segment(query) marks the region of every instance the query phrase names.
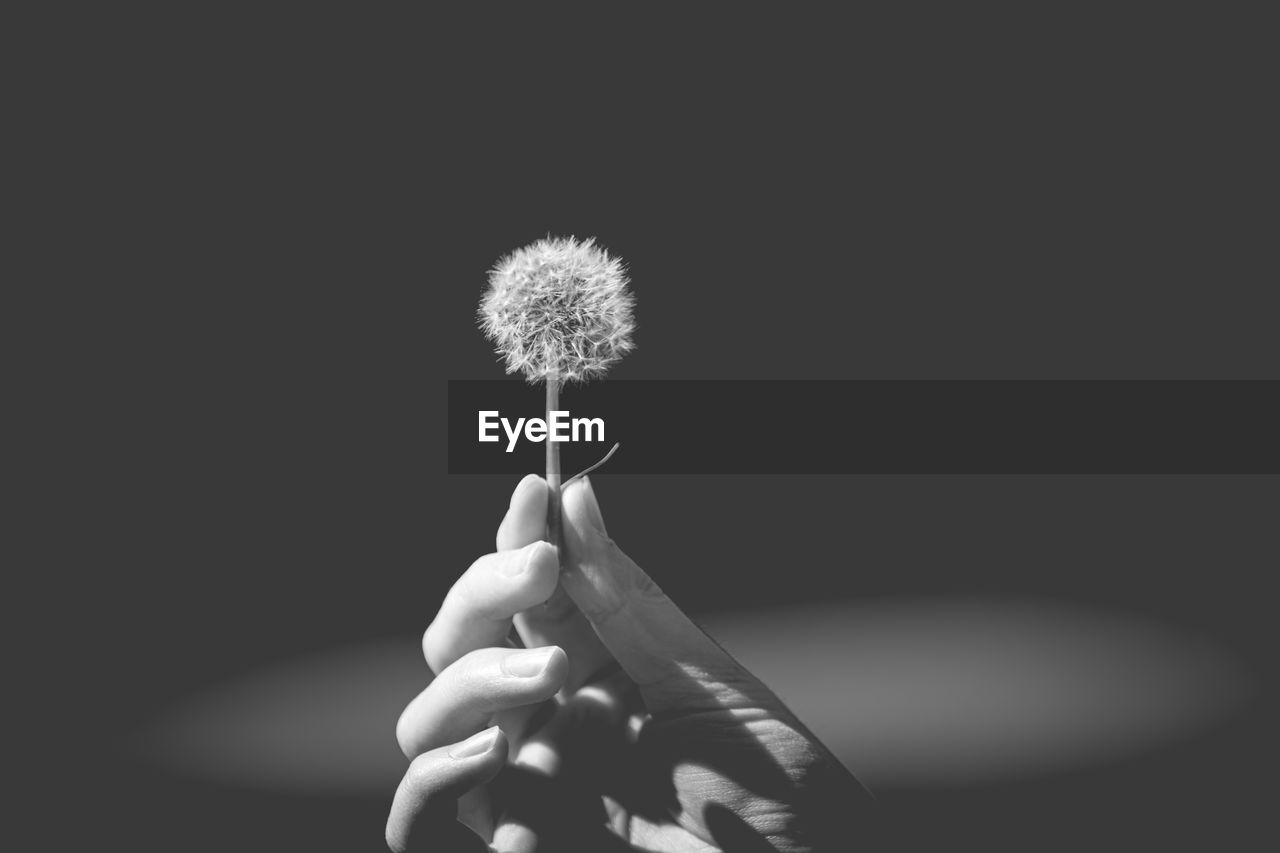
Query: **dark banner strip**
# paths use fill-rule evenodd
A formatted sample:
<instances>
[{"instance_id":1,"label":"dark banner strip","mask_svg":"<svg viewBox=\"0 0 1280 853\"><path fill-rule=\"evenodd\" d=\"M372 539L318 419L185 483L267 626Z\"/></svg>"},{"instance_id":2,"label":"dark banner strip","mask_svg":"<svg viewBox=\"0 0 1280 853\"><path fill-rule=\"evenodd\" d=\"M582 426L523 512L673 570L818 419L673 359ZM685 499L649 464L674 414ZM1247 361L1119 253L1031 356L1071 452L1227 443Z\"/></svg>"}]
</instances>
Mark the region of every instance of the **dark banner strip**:
<instances>
[{"instance_id":1,"label":"dark banner strip","mask_svg":"<svg viewBox=\"0 0 1280 853\"><path fill-rule=\"evenodd\" d=\"M542 470L547 432L561 436L562 469L566 477L598 460L617 441L623 446L603 470L610 474L1277 474L1280 470L1280 381L605 381L564 388L557 422L545 425L543 388L512 380L448 382L448 473L453 474L516 474Z\"/></svg>"}]
</instances>

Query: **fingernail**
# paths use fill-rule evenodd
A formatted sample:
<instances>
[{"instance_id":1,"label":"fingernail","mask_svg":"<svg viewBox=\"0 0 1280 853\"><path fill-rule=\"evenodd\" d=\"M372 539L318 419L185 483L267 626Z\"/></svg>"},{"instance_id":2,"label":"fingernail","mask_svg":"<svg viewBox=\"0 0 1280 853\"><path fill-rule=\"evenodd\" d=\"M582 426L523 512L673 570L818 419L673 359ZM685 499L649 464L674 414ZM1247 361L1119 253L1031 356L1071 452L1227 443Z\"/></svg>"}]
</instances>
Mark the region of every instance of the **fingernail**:
<instances>
[{"instance_id":1,"label":"fingernail","mask_svg":"<svg viewBox=\"0 0 1280 853\"><path fill-rule=\"evenodd\" d=\"M555 651L555 646L546 648L524 651L511 655L504 659L502 667L507 674L525 678L537 676L543 673L547 667L551 658Z\"/></svg>"},{"instance_id":2,"label":"fingernail","mask_svg":"<svg viewBox=\"0 0 1280 853\"><path fill-rule=\"evenodd\" d=\"M458 760L476 757L488 753L493 747L496 742L499 727L495 725L486 730L479 733L450 749L449 754L450 758Z\"/></svg>"}]
</instances>

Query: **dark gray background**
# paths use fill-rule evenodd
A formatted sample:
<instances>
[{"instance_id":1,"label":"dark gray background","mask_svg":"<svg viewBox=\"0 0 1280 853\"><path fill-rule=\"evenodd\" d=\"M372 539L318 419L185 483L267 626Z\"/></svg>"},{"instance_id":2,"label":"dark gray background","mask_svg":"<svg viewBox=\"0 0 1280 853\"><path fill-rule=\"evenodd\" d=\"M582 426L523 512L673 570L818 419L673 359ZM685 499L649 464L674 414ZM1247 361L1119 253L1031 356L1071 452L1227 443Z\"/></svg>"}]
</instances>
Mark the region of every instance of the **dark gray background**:
<instances>
[{"instance_id":1,"label":"dark gray background","mask_svg":"<svg viewBox=\"0 0 1280 853\"><path fill-rule=\"evenodd\" d=\"M48 712L95 797L77 808L74 828L145 849L377 849L388 800L271 795L177 778L122 756L117 743L168 701L259 664L354 641L420 632L451 579L487 548L513 480L445 475L442 460L445 379L498 377L500 369L471 321L486 269L502 253L549 233L594 236L629 262L638 301L638 350L615 369L617 378L1204 378L1277 378L1280 356L1268 295L1274 286L1260 154L1269 150L1251 52L1206 55L1225 38L1217 30L1111 20L1005 38L993 21L982 44L956 41L950 22L917 20L885 41L823 22L735 21L631 21L599 49L566 38L530 51L527 33L447 56L448 27L429 25L412 64L362 28L317 40L310 28L231 27L256 49L169 38L77 76L88 155L67 155L65 186L50 187L87 231L58 257L73 256L63 323L79 349L66 367L76 400L44 488L66 522L50 532L43 557L64 597L45 634L72 662L46 678ZM599 485L614 533L691 612L849 596L1022 593L1133 609L1221 640L1258 672L1271 673L1276 480L1263 478L889 477L656 478L603 476ZM1224 728L1123 763L1003 785L899 791L884 798L886 839L984 849L1241 847L1270 799L1274 739L1262 701ZM57 779L67 758L47 747L42 762Z\"/></svg>"}]
</instances>

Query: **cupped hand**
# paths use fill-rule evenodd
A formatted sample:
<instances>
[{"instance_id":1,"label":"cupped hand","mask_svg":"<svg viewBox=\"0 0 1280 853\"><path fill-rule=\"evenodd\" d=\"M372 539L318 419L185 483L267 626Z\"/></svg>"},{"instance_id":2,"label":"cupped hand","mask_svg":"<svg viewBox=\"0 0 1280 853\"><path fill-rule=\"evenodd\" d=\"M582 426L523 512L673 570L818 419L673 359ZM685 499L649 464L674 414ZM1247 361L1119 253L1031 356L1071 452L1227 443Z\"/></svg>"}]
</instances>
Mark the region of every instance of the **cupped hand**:
<instances>
[{"instance_id":1,"label":"cupped hand","mask_svg":"<svg viewBox=\"0 0 1280 853\"><path fill-rule=\"evenodd\" d=\"M871 796L770 690L699 629L609 537L589 479L575 481L564 489L564 568L544 538L548 486L533 474L518 485L497 534L497 551L477 560L454 585L424 636L424 653L435 679L405 708L396 731L401 747L412 762L395 796L386 830L392 850L599 851L844 850Z\"/></svg>"}]
</instances>

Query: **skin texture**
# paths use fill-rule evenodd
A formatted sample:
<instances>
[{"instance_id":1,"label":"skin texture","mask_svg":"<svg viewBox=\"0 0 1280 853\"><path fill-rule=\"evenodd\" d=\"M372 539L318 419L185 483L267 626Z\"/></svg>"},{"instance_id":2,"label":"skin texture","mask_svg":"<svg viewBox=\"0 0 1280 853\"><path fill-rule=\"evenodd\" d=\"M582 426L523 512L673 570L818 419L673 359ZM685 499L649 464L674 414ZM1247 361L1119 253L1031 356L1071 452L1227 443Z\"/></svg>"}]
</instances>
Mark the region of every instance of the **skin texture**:
<instances>
[{"instance_id":1,"label":"skin texture","mask_svg":"<svg viewBox=\"0 0 1280 853\"><path fill-rule=\"evenodd\" d=\"M411 764L395 796L387 826L387 843L395 851L706 851L797 851L850 849L850 832L873 803L867 791L765 686L708 637L610 539L589 479L574 482L563 491L565 568L544 539L548 491L545 481L531 474L518 484L497 535L497 552L479 558L456 582L424 636L424 653L435 679L404 709L396 737Z\"/></svg>"}]
</instances>

